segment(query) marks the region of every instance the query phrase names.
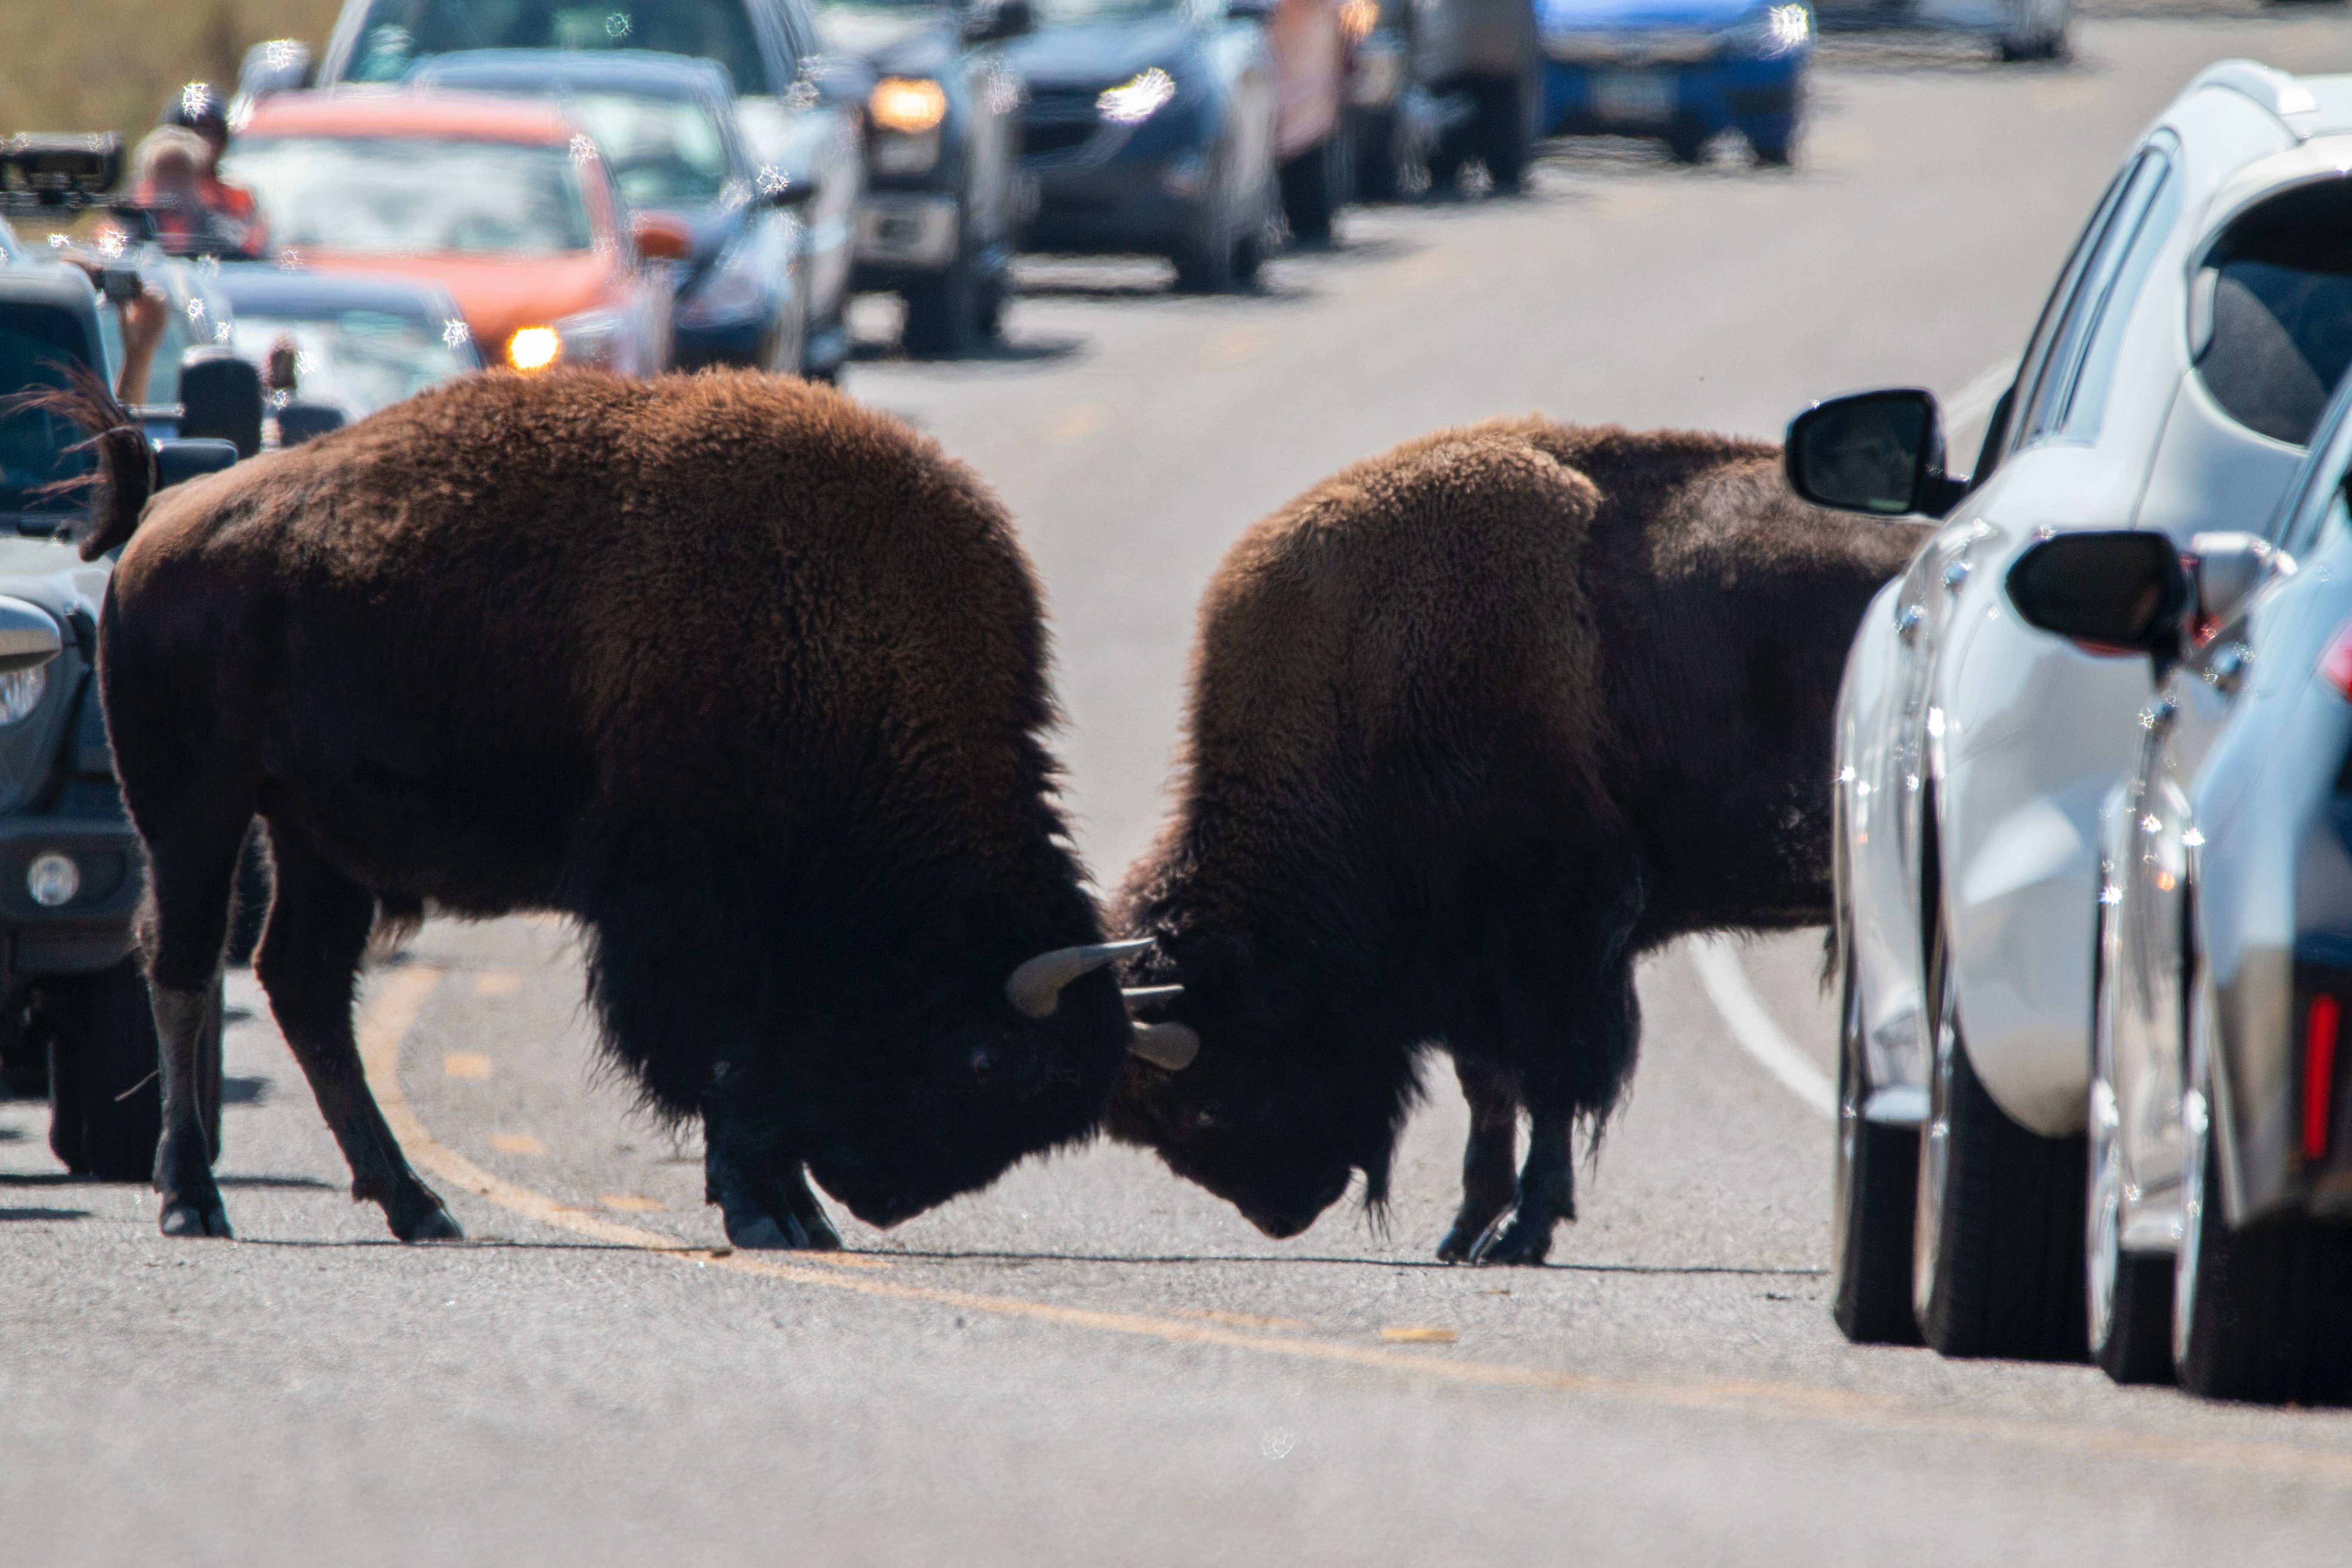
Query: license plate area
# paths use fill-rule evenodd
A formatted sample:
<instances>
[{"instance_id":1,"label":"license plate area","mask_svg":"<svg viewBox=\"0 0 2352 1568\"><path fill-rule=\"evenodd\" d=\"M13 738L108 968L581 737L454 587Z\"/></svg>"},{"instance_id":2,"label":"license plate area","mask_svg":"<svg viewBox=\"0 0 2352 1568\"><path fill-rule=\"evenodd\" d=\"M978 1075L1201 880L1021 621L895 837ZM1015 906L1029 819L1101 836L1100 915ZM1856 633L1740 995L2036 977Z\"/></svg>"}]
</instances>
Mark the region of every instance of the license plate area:
<instances>
[{"instance_id":1,"label":"license plate area","mask_svg":"<svg viewBox=\"0 0 2352 1568\"><path fill-rule=\"evenodd\" d=\"M1672 119L1677 107L1678 92L1674 76L1662 72L1604 71L1594 74L1591 97L1595 116L1604 121L1637 123L1659 123Z\"/></svg>"}]
</instances>

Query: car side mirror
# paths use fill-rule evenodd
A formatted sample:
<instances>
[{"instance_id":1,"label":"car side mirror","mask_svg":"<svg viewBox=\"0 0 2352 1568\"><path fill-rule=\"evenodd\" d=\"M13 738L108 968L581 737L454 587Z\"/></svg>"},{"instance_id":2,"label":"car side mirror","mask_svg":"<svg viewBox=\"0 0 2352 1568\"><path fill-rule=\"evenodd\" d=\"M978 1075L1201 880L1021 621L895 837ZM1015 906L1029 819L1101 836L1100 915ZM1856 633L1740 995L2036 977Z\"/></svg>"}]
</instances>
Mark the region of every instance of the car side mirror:
<instances>
[{"instance_id":1,"label":"car side mirror","mask_svg":"<svg viewBox=\"0 0 2352 1568\"><path fill-rule=\"evenodd\" d=\"M216 438L231 443L239 457L251 457L259 451L264 405L262 374L252 363L218 349L204 349L184 360L180 378L180 400L183 409L177 434L185 438Z\"/></svg>"},{"instance_id":2,"label":"car side mirror","mask_svg":"<svg viewBox=\"0 0 2352 1568\"><path fill-rule=\"evenodd\" d=\"M760 178L760 200L762 204L781 209L795 209L811 203L819 195L821 187L817 182L804 178L795 179L777 169L768 168L761 171Z\"/></svg>"},{"instance_id":3,"label":"car side mirror","mask_svg":"<svg viewBox=\"0 0 2352 1568\"><path fill-rule=\"evenodd\" d=\"M10 597L0 597L0 675L40 667L57 657L64 647L58 624L52 616L31 603Z\"/></svg>"},{"instance_id":4,"label":"car side mirror","mask_svg":"<svg viewBox=\"0 0 2352 1568\"><path fill-rule=\"evenodd\" d=\"M1797 496L1820 506L1881 516L1919 513L1940 516L1957 500L1963 488L1945 476L1944 438L1936 398L1924 389L1897 389L1853 395L1815 404L1796 417L1789 427L1784 454L1788 484Z\"/></svg>"},{"instance_id":5,"label":"car side mirror","mask_svg":"<svg viewBox=\"0 0 2352 1568\"><path fill-rule=\"evenodd\" d=\"M2274 577L2294 572L2296 563L2259 536L2245 531L2200 532L2193 536L2184 561L2196 594L2195 610L2200 634L2233 618L2254 595Z\"/></svg>"},{"instance_id":6,"label":"car side mirror","mask_svg":"<svg viewBox=\"0 0 2352 1568\"><path fill-rule=\"evenodd\" d=\"M961 24L961 36L970 43L995 42L1026 35L1034 29L1034 15L1028 0L981 0L965 12Z\"/></svg>"},{"instance_id":7,"label":"car side mirror","mask_svg":"<svg viewBox=\"0 0 2352 1568\"><path fill-rule=\"evenodd\" d=\"M647 212L636 214L632 220L632 233L640 256L647 259L663 260L684 260L691 257L693 237L691 230L682 222L665 214Z\"/></svg>"},{"instance_id":8,"label":"car side mirror","mask_svg":"<svg viewBox=\"0 0 2352 1568\"><path fill-rule=\"evenodd\" d=\"M2191 606L2194 585L2175 545L2160 531L2103 531L2059 534L2030 547L2013 563L2005 581L2011 602L2027 624L2068 638L2092 652L2105 655L2147 653L2164 662L2178 654L2184 616Z\"/></svg>"},{"instance_id":9,"label":"car side mirror","mask_svg":"<svg viewBox=\"0 0 2352 1568\"><path fill-rule=\"evenodd\" d=\"M238 450L231 441L215 438L181 438L164 440L157 444L155 454L157 489L161 490L201 476L232 468L239 459Z\"/></svg>"}]
</instances>

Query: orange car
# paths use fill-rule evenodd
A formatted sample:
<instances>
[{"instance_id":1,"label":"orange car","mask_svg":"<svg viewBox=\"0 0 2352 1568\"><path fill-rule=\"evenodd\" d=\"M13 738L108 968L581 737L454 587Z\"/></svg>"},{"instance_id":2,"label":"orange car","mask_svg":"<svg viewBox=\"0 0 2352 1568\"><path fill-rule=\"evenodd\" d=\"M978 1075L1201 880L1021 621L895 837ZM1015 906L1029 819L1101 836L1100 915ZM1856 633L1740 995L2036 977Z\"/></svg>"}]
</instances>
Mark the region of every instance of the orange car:
<instances>
[{"instance_id":1,"label":"orange car","mask_svg":"<svg viewBox=\"0 0 2352 1568\"><path fill-rule=\"evenodd\" d=\"M669 368L672 287L665 261L685 256L691 237L674 220L646 214L629 222L594 144L557 109L544 101L420 93L283 95L261 101L223 165L224 176L255 192L284 259L318 269L399 274L433 280L454 296L485 359L530 373L562 362L639 375Z\"/></svg>"}]
</instances>

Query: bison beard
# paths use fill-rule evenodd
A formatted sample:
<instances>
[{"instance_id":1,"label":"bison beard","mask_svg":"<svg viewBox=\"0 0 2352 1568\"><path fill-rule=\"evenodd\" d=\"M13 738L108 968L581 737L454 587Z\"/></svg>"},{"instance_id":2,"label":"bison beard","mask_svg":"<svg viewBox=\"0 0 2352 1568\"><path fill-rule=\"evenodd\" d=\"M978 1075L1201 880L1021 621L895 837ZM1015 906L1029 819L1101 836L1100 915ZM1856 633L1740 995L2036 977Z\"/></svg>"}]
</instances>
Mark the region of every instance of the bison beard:
<instances>
[{"instance_id":1,"label":"bison beard","mask_svg":"<svg viewBox=\"0 0 2352 1568\"><path fill-rule=\"evenodd\" d=\"M899 425L820 387L746 374L636 383L563 374L470 378L307 445L166 492L140 516L149 477L119 443L101 447L108 487L86 554L125 542L100 626L100 689L123 792L152 862L148 963L165 1052L166 1128L154 1173L167 1234L228 1234L194 1097L239 845L254 815L266 820L278 883L255 967L355 1176L404 1240L456 1236L456 1224L404 1163L361 1075L351 1019L354 976L379 914L560 910L578 923L604 1043L663 1115L704 1120L709 1193L739 1245L837 1246L806 1173L870 1222L887 1225L992 1180L1015 1160L1092 1131L1131 1032L1103 954L1016 1008L1005 985L1025 959L1101 939L1055 802L1044 630L1036 589L1003 510L974 477ZM126 416L87 387L76 414L95 429Z\"/></svg>"},{"instance_id":2,"label":"bison beard","mask_svg":"<svg viewBox=\"0 0 2352 1568\"><path fill-rule=\"evenodd\" d=\"M1696 930L1784 928L1828 919L1831 716L1846 648L1867 601L1914 552L1925 530L1828 514L1788 496L1776 447L1697 434L1570 427L1531 418L1443 432L1340 473L1255 527L1228 553L1202 607L1176 809L1160 842L1131 871L1122 900L1125 930L1155 942L1133 978L1170 992L1146 1014L1199 1037L1198 1060L1175 1073L1132 1062L1114 1099L1109 1124L1278 1237L1301 1232L1362 1172L1370 1205L1385 1202L1395 1139L1417 1095L1423 1051L1448 1047L1472 1114L1461 1205L1441 1258L1537 1263L1574 1206L1571 1131L1580 1121L1596 1136L1632 1072L1640 1032L1632 968L1638 954ZM1526 1162L1513 1172L1520 1110L1531 1123Z\"/></svg>"}]
</instances>

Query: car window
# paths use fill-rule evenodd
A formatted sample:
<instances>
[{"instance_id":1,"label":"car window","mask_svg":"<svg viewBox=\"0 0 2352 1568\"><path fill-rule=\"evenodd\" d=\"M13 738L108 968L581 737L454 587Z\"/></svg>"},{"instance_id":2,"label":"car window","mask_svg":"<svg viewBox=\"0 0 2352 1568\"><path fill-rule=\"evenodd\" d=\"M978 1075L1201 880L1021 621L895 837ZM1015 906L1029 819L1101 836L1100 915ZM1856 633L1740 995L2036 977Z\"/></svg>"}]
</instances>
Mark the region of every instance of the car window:
<instances>
[{"instance_id":1,"label":"car window","mask_svg":"<svg viewBox=\"0 0 2352 1568\"><path fill-rule=\"evenodd\" d=\"M297 369L302 385L315 394L321 384L344 395L364 411L383 407L479 366L459 321L425 320L360 308L291 316L237 315L231 342L236 353L263 366L281 340L290 339L298 352Z\"/></svg>"},{"instance_id":2,"label":"car window","mask_svg":"<svg viewBox=\"0 0 2352 1568\"><path fill-rule=\"evenodd\" d=\"M587 250L594 237L577 162L564 148L435 138L321 137L247 138L223 161L223 176L251 189L281 247L362 253L449 253L544 255Z\"/></svg>"},{"instance_id":3,"label":"car window","mask_svg":"<svg viewBox=\"0 0 2352 1568\"><path fill-rule=\"evenodd\" d=\"M2210 323L2210 336L2197 358L2197 374L2223 410L2246 428L2296 446L2308 440L2331 392L2352 362L2352 180L2335 178L2289 192L2239 217L2209 253L2196 283Z\"/></svg>"},{"instance_id":4,"label":"car window","mask_svg":"<svg viewBox=\"0 0 2352 1568\"><path fill-rule=\"evenodd\" d=\"M727 69L739 94L761 94L771 90L746 0L372 0L348 73L351 79L364 82L398 82L416 60L426 56L487 48L635 49L711 58Z\"/></svg>"},{"instance_id":5,"label":"car window","mask_svg":"<svg viewBox=\"0 0 2352 1568\"><path fill-rule=\"evenodd\" d=\"M719 201L732 171L721 124L702 103L690 100L656 99L620 93L582 92L565 99L567 111L596 142L624 203L634 207L698 206Z\"/></svg>"},{"instance_id":6,"label":"car window","mask_svg":"<svg viewBox=\"0 0 2352 1568\"><path fill-rule=\"evenodd\" d=\"M2101 322L2158 191L2166 184L2170 163L2162 148L2151 147L2140 155L2105 216L2105 222L2075 277L2074 288L2050 331L2034 382L2016 417L2017 446L2061 430L2075 392L2094 331Z\"/></svg>"},{"instance_id":7,"label":"car window","mask_svg":"<svg viewBox=\"0 0 2352 1568\"><path fill-rule=\"evenodd\" d=\"M82 441L82 432L59 416L45 410L15 409L0 416L0 513L70 512L86 503L80 494L39 494L45 486L80 477L91 468L89 454L69 451ZM0 304L0 385L19 389L66 385L65 366L87 363L88 347L80 324L59 310Z\"/></svg>"},{"instance_id":8,"label":"car window","mask_svg":"<svg viewBox=\"0 0 2352 1568\"><path fill-rule=\"evenodd\" d=\"M2347 378L2339 390L2298 476L2270 531L2272 539L2291 555L2302 557L2313 547L2332 508L2340 514L2343 500L2343 488L2352 469L2352 378Z\"/></svg>"},{"instance_id":9,"label":"car window","mask_svg":"<svg viewBox=\"0 0 2352 1568\"><path fill-rule=\"evenodd\" d=\"M2055 419L2055 427L2072 439L2090 440L2097 435L2116 363L2140 289L2172 235L2181 206L2181 181L2171 176L2171 160L2158 153L2150 154L2153 184L2129 238L2115 248L2120 258L2092 314L2080 364ZM2117 234L2131 218L2128 205L2118 212Z\"/></svg>"},{"instance_id":10,"label":"car window","mask_svg":"<svg viewBox=\"0 0 2352 1568\"><path fill-rule=\"evenodd\" d=\"M2080 279L2108 227L2116 207L2137 165L2135 161L2117 174L2103 196L2060 274L2021 359L2018 377L1998 404L1974 479L1980 484L2001 457L2021 443L2021 422L2016 416L2018 400L2040 381L2059 324L2076 292Z\"/></svg>"}]
</instances>

